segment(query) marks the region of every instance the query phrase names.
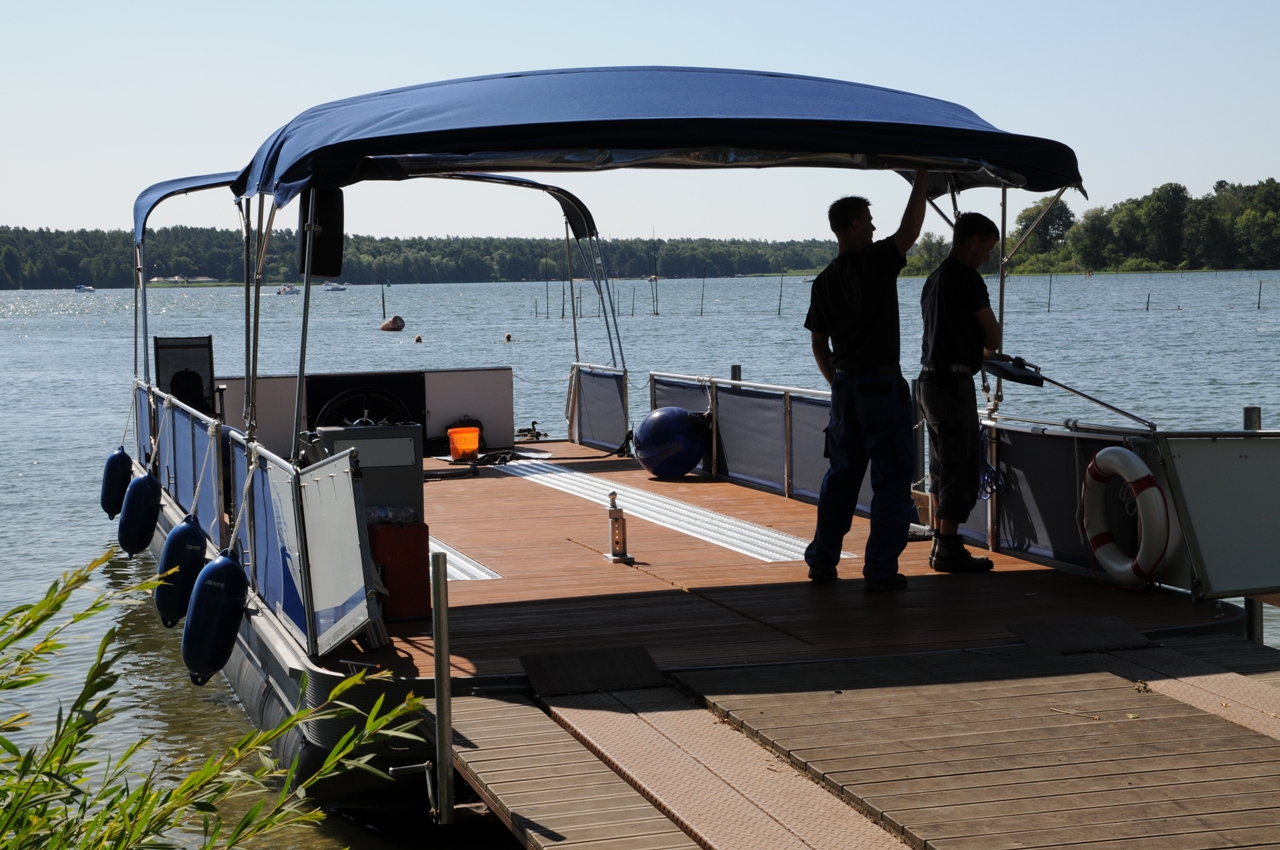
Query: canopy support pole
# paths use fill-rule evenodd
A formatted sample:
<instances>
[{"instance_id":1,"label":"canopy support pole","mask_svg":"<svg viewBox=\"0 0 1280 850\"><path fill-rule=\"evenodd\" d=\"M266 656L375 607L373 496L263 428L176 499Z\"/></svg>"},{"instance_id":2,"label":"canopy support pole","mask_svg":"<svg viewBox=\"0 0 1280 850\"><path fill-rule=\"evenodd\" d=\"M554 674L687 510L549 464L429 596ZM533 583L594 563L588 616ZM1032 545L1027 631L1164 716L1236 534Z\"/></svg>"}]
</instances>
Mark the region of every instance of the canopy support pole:
<instances>
[{"instance_id":1,"label":"canopy support pole","mask_svg":"<svg viewBox=\"0 0 1280 850\"><path fill-rule=\"evenodd\" d=\"M242 415L242 419L247 423L250 413L249 365L252 357L252 303L251 299L253 276L251 200L243 199L236 204L240 217L242 234L244 241L244 260L243 267L244 281L245 339L244 366L245 382Z\"/></svg>"},{"instance_id":2,"label":"canopy support pole","mask_svg":"<svg viewBox=\"0 0 1280 850\"><path fill-rule=\"evenodd\" d=\"M145 250L144 243L139 242L137 248L139 275L140 305L141 315L141 342L143 369L143 378L147 385L151 383L149 356L149 336L147 306L147 296L145 272Z\"/></svg>"},{"instance_id":3,"label":"canopy support pole","mask_svg":"<svg viewBox=\"0 0 1280 850\"><path fill-rule=\"evenodd\" d=\"M1007 239L1007 199L1008 183L1001 181L1001 208L998 321L1003 329L1005 293L1008 257L1005 252ZM987 501L987 514L986 533L988 550L992 552L997 551L998 541L998 502L999 494L993 489ZM997 375L994 397L988 397L988 417L992 416L998 411L1002 398L1002 379ZM988 443L988 456L985 460L994 469L998 469L997 447L999 442L994 433Z\"/></svg>"},{"instance_id":4,"label":"canopy support pole","mask_svg":"<svg viewBox=\"0 0 1280 850\"><path fill-rule=\"evenodd\" d=\"M941 218L954 230L955 224L953 220L946 215L933 199L928 199L928 202Z\"/></svg>"},{"instance_id":5,"label":"canopy support pole","mask_svg":"<svg viewBox=\"0 0 1280 850\"><path fill-rule=\"evenodd\" d=\"M264 228L263 217L265 197L260 194L258 216L257 261L254 277L253 339L252 344L253 351L251 369L247 375L250 388L250 412L246 427L246 438L251 441L256 438L257 418L257 380L260 344L261 300L262 276L265 264L276 208L273 203Z\"/></svg>"},{"instance_id":6,"label":"canopy support pole","mask_svg":"<svg viewBox=\"0 0 1280 850\"><path fill-rule=\"evenodd\" d=\"M570 244L570 230L567 218L565 223L566 241L566 275L569 283L571 312L575 352L574 359L576 363L581 361L579 350L579 339L576 321L577 317L577 303L575 297L572 273L572 256Z\"/></svg>"},{"instance_id":7,"label":"canopy support pole","mask_svg":"<svg viewBox=\"0 0 1280 850\"><path fill-rule=\"evenodd\" d=\"M303 408L303 396L305 384L305 370L312 277L312 256L316 229L315 220L315 205L316 193L313 188L309 193L309 199L307 215L304 267L304 296L298 373L297 377L293 423L292 445L290 459L296 461L299 456L300 434L302 426Z\"/></svg>"},{"instance_id":8,"label":"canopy support pole","mask_svg":"<svg viewBox=\"0 0 1280 850\"><path fill-rule=\"evenodd\" d=\"M143 270L141 264L140 245L135 244L134 251L134 284L133 288L134 304L134 354L133 373L135 380L138 376L139 368L139 315L138 311L139 299L139 290Z\"/></svg>"},{"instance_id":9,"label":"canopy support pole","mask_svg":"<svg viewBox=\"0 0 1280 850\"><path fill-rule=\"evenodd\" d=\"M1068 187L1061 187L1050 203L1046 207L1022 236L1005 259L1011 259L1020 249L1027 239L1038 227L1065 192Z\"/></svg>"}]
</instances>

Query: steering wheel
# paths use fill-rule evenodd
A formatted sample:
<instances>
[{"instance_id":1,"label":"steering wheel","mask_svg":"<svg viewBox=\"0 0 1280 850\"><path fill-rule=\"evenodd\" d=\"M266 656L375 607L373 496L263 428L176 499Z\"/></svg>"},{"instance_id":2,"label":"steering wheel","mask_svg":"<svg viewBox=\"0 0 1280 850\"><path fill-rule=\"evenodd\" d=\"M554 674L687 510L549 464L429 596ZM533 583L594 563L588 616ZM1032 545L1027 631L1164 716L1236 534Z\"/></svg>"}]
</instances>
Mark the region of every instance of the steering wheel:
<instances>
[{"instance_id":1,"label":"steering wheel","mask_svg":"<svg viewBox=\"0 0 1280 850\"><path fill-rule=\"evenodd\" d=\"M363 426L384 425L411 422L412 416L406 405L395 395L385 390L371 387L362 387L343 391L326 402L317 415L313 427L340 426Z\"/></svg>"}]
</instances>

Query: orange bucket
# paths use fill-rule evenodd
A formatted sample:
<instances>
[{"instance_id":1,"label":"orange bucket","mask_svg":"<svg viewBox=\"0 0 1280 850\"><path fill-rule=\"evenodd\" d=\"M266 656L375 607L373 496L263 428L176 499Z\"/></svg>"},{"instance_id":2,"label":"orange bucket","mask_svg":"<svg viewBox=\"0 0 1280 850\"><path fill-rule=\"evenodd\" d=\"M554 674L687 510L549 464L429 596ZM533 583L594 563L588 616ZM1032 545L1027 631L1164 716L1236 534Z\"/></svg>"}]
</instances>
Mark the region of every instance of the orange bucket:
<instances>
[{"instance_id":1,"label":"orange bucket","mask_svg":"<svg viewBox=\"0 0 1280 850\"><path fill-rule=\"evenodd\" d=\"M476 460L478 456L480 435L480 430L474 427L450 428L447 433L451 458L455 461L467 461Z\"/></svg>"}]
</instances>

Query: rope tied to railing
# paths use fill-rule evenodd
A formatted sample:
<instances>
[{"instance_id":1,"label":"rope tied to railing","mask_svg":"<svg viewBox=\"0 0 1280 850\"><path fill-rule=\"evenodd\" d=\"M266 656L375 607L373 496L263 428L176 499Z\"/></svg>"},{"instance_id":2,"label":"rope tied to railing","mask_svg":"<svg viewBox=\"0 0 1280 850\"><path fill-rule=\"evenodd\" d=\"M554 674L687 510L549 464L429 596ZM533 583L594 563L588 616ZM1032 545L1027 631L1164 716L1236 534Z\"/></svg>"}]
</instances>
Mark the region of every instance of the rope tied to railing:
<instances>
[{"instance_id":1,"label":"rope tied to railing","mask_svg":"<svg viewBox=\"0 0 1280 850\"><path fill-rule=\"evenodd\" d=\"M171 400L166 396L162 402L164 412L157 431L156 440L149 466L151 471L159 479L159 448L163 440L170 415Z\"/></svg>"},{"instance_id":2,"label":"rope tied to railing","mask_svg":"<svg viewBox=\"0 0 1280 850\"><path fill-rule=\"evenodd\" d=\"M127 438L128 432L134 416L137 402L136 393L131 393L130 404L126 415L126 419L120 444L123 447Z\"/></svg>"},{"instance_id":3,"label":"rope tied to railing","mask_svg":"<svg viewBox=\"0 0 1280 850\"><path fill-rule=\"evenodd\" d=\"M232 527L229 545L234 546L239 545L239 533L250 491L259 460L256 450L251 449L253 444L245 444L246 466L245 480L240 500ZM241 563L246 563L242 552Z\"/></svg>"},{"instance_id":4,"label":"rope tied to railing","mask_svg":"<svg viewBox=\"0 0 1280 850\"><path fill-rule=\"evenodd\" d=\"M192 498L192 504L189 512L198 519L199 497L204 475L217 438L218 428L217 424L213 422L206 432L209 438L205 454L196 480Z\"/></svg>"},{"instance_id":5,"label":"rope tied to railing","mask_svg":"<svg viewBox=\"0 0 1280 850\"><path fill-rule=\"evenodd\" d=\"M999 472L989 461L992 435L992 429L982 425L981 430L980 468L979 479L979 497L985 501L989 500L995 494L1003 491L1005 487L1002 477Z\"/></svg>"}]
</instances>

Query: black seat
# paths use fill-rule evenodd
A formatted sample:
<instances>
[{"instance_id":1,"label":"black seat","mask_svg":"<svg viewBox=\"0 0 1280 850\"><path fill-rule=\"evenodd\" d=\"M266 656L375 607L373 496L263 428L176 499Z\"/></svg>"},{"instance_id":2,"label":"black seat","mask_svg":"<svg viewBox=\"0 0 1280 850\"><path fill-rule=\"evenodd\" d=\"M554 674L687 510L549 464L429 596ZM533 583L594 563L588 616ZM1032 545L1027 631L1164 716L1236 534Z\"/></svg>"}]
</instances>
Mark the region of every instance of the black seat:
<instances>
[{"instance_id":1,"label":"black seat","mask_svg":"<svg viewBox=\"0 0 1280 850\"><path fill-rule=\"evenodd\" d=\"M154 338L156 384L162 392L170 393L181 402L207 416L217 416L215 396L212 335L203 337Z\"/></svg>"}]
</instances>

